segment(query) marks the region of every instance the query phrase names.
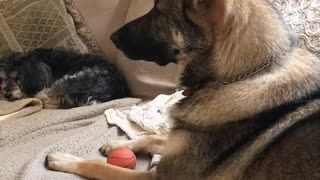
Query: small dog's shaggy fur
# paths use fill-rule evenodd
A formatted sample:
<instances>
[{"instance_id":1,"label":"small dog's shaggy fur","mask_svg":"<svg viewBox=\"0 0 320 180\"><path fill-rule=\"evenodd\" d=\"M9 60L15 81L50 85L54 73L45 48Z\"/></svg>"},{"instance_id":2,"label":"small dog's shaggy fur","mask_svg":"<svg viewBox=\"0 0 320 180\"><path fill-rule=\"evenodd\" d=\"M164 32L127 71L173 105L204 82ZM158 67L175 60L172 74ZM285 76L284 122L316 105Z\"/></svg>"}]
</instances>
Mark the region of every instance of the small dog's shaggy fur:
<instances>
[{"instance_id":1,"label":"small dog's shaggy fur","mask_svg":"<svg viewBox=\"0 0 320 180\"><path fill-rule=\"evenodd\" d=\"M69 51L46 49L37 49L28 53L15 53L10 56L0 60L0 93L5 99L14 100L30 97L35 97L41 99L45 108L69 108L86 105L90 105L94 103L104 102L128 96L128 90L127 85L123 77L119 74L114 66L106 61L103 57L90 54L80 54L75 52Z\"/></svg>"}]
</instances>

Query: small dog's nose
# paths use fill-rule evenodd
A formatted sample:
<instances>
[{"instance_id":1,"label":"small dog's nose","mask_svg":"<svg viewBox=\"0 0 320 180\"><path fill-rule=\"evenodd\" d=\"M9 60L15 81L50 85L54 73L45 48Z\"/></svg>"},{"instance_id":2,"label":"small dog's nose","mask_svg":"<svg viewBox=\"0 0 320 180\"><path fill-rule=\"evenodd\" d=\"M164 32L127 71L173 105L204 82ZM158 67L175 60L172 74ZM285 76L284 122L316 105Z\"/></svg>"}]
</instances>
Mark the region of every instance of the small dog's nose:
<instances>
[{"instance_id":1,"label":"small dog's nose","mask_svg":"<svg viewBox=\"0 0 320 180\"><path fill-rule=\"evenodd\" d=\"M115 45L118 45L119 41L120 41L119 34L118 32L115 32L111 34L110 38Z\"/></svg>"},{"instance_id":2,"label":"small dog's nose","mask_svg":"<svg viewBox=\"0 0 320 180\"><path fill-rule=\"evenodd\" d=\"M4 95L5 98L10 99L11 99L12 95L12 93L10 92L6 92Z\"/></svg>"}]
</instances>

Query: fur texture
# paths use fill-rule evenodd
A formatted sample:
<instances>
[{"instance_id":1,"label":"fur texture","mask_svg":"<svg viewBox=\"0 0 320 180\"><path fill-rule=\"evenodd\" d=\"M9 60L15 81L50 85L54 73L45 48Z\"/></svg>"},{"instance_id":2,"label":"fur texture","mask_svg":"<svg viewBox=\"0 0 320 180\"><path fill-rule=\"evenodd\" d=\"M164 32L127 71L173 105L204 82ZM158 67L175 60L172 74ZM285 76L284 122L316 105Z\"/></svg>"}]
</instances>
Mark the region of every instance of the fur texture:
<instances>
[{"instance_id":1,"label":"fur texture","mask_svg":"<svg viewBox=\"0 0 320 180\"><path fill-rule=\"evenodd\" d=\"M296 46L295 40L277 12L267 0L156 0L154 8L146 15L127 24L113 34L111 38L118 48L123 51L125 55L135 60L142 59L164 65L171 62L180 64L182 71L180 82L182 86L192 90L191 94L175 105L171 112L175 124L161 152L162 158L155 174L146 173L142 175L145 179L170 180L193 180L266 179L320 179L319 165L320 161L320 108L319 104L320 92L320 60L309 52ZM89 162L83 162L79 167L84 173L76 173L88 177L98 177L102 179L120 179L124 177L131 180L138 179L126 172L120 172L110 167L103 168L113 173L112 178L107 175L103 175L96 171L89 174L84 165L93 164ZM244 74L250 74L251 70L267 61L272 61L270 65L252 75L216 88L217 83L229 81ZM136 147L154 148L157 137L153 139L148 147L141 145ZM144 141L136 140L132 142L122 143L124 147ZM147 48L149 53L144 53ZM76 172L65 170L65 172Z\"/></svg>"},{"instance_id":2,"label":"fur texture","mask_svg":"<svg viewBox=\"0 0 320 180\"><path fill-rule=\"evenodd\" d=\"M35 97L42 100L45 108L69 108L103 102L128 96L128 89L124 78L119 74L114 66L110 64L102 57L90 54L81 54L69 51L54 50L48 49L37 49L26 54L20 53L16 53L0 61L0 71L1 93L7 100L13 100L30 97Z\"/></svg>"}]
</instances>

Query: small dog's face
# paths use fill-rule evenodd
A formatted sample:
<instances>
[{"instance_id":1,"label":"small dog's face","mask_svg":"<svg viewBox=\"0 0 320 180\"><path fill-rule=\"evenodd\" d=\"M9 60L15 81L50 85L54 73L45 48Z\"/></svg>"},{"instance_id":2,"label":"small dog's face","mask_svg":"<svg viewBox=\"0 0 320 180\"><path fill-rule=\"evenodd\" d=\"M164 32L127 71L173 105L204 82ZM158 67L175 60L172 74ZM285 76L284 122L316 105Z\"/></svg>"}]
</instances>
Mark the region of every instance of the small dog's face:
<instances>
[{"instance_id":1,"label":"small dog's face","mask_svg":"<svg viewBox=\"0 0 320 180\"><path fill-rule=\"evenodd\" d=\"M8 73L5 69L6 68L0 66L0 98L5 99L11 100L15 100L23 98L23 94L19 86L20 82L18 78L18 72L12 72Z\"/></svg>"},{"instance_id":2,"label":"small dog's face","mask_svg":"<svg viewBox=\"0 0 320 180\"><path fill-rule=\"evenodd\" d=\"M155 4L151 11L142 17L130 22L111 35L111 39L118 48L129 58L135 60L141 60L153 61L160 65L166 65L171 62L176 63L179 59L189 58L189 59L206 51L210 48L212 40L210 31L207 27L207 23L204 23L204 17L194 8L195 3L204 3L203 0L155 0Z\"/></svg>"}]
</instances>

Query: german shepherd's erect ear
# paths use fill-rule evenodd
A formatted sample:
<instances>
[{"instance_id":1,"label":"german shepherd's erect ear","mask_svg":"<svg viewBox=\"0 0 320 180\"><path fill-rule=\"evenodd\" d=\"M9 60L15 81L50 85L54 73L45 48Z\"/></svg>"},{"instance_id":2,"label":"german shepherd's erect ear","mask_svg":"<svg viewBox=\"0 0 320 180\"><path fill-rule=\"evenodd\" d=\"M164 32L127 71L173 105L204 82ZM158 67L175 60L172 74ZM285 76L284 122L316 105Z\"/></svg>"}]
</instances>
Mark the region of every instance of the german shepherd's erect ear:
<instances>
[{"instance_id":1,"label":"german shepherd's erect ear","mask_svg":"<svg viewBox=\"0 0 320 180\"><path fill-rule=\"evenodd\" d=\"M215 23L219 21L223 21L223 20L225 17L227 11L227 5L226 5L228 0L186 0L186 4L188 8L190 13L191 13L196 17L201 18L205 20L210 23Z\"/></svg>"},{"instance_id":2,"label":"german shepherd's erect ear","mask_svg":"<svg viewBox=\"0 0 320 180\"><path fill-rule=\"evenodd\" d=\"M187 16L192 22L193 23L200 28L202 33L205 34L205 38L207 42L207 44L212 46L215 34L219 32L219 31L223 31L223 26L225 22L226 24L227 14L227 3L233 0L185 0L183 1L184 5L184 11L186 12Z\"/></svg>"},{"instance_id":3,"label":"german shepherd's erect ear","mask_svg":"<svg viewBox=\"0 0 320 180\"><path fill-rule=\"evenodd\" d=\"M211 37L207 37L212 33L216 33L212 36L220 35L226 32L226 28L234 26L233 25L240 26L244 24L248 21L251 11L248 5L250 0L247 1L243 0L184 0L185 10L192 22L201 27L206 31L207 39Z\"/></svg>"}]
</instances>

